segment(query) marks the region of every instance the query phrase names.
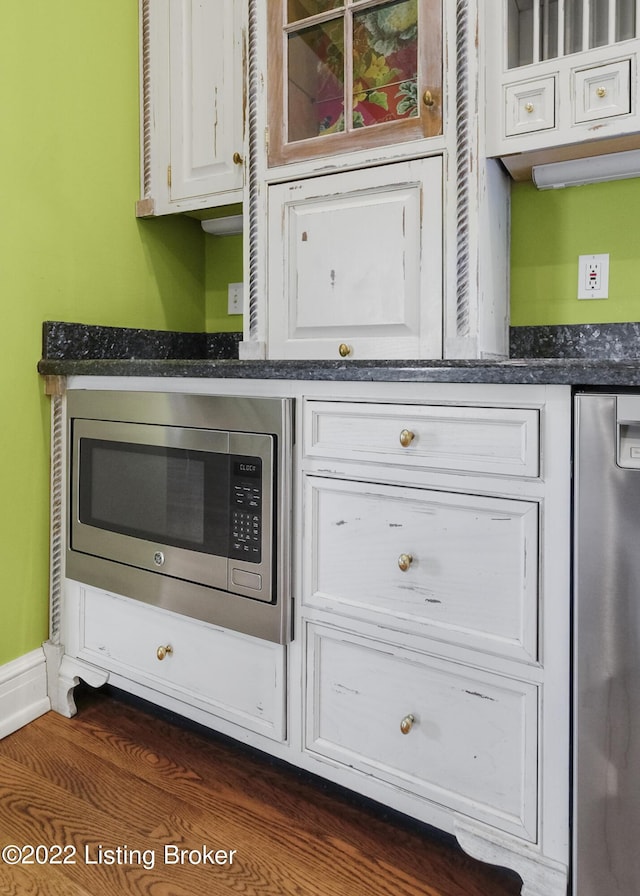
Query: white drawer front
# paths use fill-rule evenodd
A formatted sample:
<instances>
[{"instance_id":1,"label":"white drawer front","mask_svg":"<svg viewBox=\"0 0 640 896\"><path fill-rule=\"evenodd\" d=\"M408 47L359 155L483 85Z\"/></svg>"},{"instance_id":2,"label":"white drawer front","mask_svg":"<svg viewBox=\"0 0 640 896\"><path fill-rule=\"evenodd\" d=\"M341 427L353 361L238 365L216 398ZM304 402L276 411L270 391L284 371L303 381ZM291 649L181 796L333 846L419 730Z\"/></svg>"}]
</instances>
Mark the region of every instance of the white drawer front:
<instances>
[{"instance_id":1,"label":"white drawer front","mask_svg":"<svg viewBox=\"0 0 640 896\"><path fill-rule=\"evenodd\" d=\"M306 750L389 782L417 795L532 841L536 840L537 812L537 731L538 691L535 685L417 654L358 638L339 631L310 625L307 638L309 687L306 711ZM401 732L402 721L411 726L407 734Z\"/></svg>"},{"instance_id":2,"label":"white drawer front","mask_svg":"<svg viewBox=\"0 0 640 896\"><path fill-rule=\"evenodd\" d=\"M631 109L630 78L630 59L606 65L598 66L574 72L575 90L575 119L577 123L592 121L629 113Z\"/></svg>"},{"instance_id":3,"label":"white drawer front","mask_svg":"<svg viewBox=\"0 0 640 896\"><path fill-rule=\"evenodd\" d=\"M285 647L212 627L140 603L84 588L81 600L79 657L103 668L194 705L273 739L283 740L285 736ZM158 647L172 648L162 661L157 658Z\"/></svg>"},{"instance_id":4,"label":"white drawer front","mask_svg":"<svg viewBox=\"0 0 640 896\"><path fill-rule=\"evenodd\" d=\"M510 85L505 88L505 132L507 136L512 136L550 129L555 126L555 81L552 77Z\"/></svg>"},{"instance_id":5,"label":"white drawer front","mask_svg":"<svg viewBox=\"0 0 640 896\"><path fill-rule=\"evenodd\" d=\"M537 659L538 567L538 505L534 502L510 500L401 487L352 482L307 476L305 480L306 531L312 540L305 556L315 558L306 564L304 603L407 631L520 659Z\"/></svg>"},{"instance_id":6,"label":"white drawer front","mask_svg":"<svg viewBox=\"0 0 640 896\"><path fill-rule=\"evenodd\" d=\"M414 467L531 477L539 476L539 411L532 408L512 408L403 405L344 402L306 401L305 406L305 454L310 457L340 458L385 464L396 463Z\"/></svg>"}]
</instances>

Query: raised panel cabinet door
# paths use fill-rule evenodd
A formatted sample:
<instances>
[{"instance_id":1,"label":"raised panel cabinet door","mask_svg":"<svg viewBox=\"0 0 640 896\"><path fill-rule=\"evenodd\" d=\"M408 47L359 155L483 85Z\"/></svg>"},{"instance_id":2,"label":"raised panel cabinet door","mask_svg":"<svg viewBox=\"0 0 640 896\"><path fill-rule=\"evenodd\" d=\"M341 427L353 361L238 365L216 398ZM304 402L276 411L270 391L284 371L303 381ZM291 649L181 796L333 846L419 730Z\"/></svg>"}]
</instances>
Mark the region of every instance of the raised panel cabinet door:
<instances>
[{"instance_id":1,"label":"raised panel cabinet door","mask_svg":"<svg viewBox=\"0 0 640 896\"><path fill-rule=\"evenodd\" d=\"M268 19L268 77L269 165L274 165L442 134L442 0L266 0Z\"/></svg>"},{"instance_id":2,"label":"raised panel cabinet door","mask_svg":"<svg viewBox=\"0 0 640 896\"><path fill-rule=\"evenodd\" d=\"M441 357L442 346L442 159L436 157L269 186L269 355L273 358L310 358Z\"/></svg>"},{"instance_id":3,"label":"raised panel cabinet door","mask_svg":"<svg viewBox=\"0 0 640 896\"><path fill-rule=\"evenodd\" d=\"M139 217L202 209L241 201L244 176L243 154L245 89L244 54L246 0L141 0L141 56L142 198L135 211Z\"/></svg>"},{"instance_id":4,"label":"raised panel cabinet door","mask_svg":"<svg viewBox=\"0 0 640 896\"><path fill-rule=\"evenodd\" d=\"M242 155L242 117L243 95L242 39L239 13L242 5L238 0L171 0L170 35L171 101L171 199L181 199L242 187L242 167L234 158L234 154Z\"/></svg>"}]
</instances>

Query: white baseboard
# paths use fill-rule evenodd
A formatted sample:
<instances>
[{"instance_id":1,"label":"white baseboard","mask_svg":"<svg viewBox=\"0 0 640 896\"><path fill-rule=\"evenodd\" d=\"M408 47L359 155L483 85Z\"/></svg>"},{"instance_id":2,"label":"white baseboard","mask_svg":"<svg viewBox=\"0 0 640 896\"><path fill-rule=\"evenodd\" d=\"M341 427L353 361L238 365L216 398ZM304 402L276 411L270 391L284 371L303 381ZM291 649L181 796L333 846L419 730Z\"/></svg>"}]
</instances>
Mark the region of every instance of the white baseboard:
<instances>
[{"instance_id":1,"label":"white baseboard","mask_svg":"<svg viewBox=\"0 0 640 896\"><path fill-rule=\"evenodd\" d=\"M47 692L47 680L44 650L39 648L0 667L0 738L5 737L50 710L50 701Z\"/></svg>"}]
</instances>

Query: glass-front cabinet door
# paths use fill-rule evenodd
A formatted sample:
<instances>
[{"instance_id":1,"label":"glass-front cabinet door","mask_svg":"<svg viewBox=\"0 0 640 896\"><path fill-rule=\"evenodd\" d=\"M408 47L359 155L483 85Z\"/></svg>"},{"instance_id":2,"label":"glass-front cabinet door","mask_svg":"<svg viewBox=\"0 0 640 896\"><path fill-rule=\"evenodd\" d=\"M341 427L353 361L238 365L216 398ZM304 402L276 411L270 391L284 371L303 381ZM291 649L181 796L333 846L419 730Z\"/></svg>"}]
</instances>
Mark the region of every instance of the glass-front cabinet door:
<instances>
[{"instance_id":1,"label":"glass-front cabinet door","mask_svg":"<svg viewBox=\"0 0 640 896\"><path fill-rule=\"evenodd\" d=\"M442 0L303 0L269 0L269 166L355 150L435 136L442 133Z\"/></svg>"}]
</instances>

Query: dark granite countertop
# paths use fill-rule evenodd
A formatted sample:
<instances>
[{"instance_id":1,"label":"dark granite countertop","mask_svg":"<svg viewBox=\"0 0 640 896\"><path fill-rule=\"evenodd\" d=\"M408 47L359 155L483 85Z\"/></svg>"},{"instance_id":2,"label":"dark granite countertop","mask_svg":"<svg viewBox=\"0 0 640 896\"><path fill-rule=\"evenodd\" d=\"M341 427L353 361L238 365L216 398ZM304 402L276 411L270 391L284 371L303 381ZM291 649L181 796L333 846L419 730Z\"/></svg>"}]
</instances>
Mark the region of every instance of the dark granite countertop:
<instances>
[{"instance_id":1,"label":"dark granite countertop","mask_svg":"<svg viewBox=\"0 0 640 896\"><path fill-rule=\"evenodd\" d=\"M37 369L41 375L54 375L225 378L292 380L378 381L401 382L535 384L552 384L619 388L640 386L640 357L632 357L637 351L640 324L630 324L551 328L513 328L512 333L512 353L520 348L532 355L536 346L548 354L560 347L565 357L514 357L504 360L437 360L319 361L238 360L239 334L188 334L46 322L43 326L43 355Z\"/></svg>"}]
</instances>

